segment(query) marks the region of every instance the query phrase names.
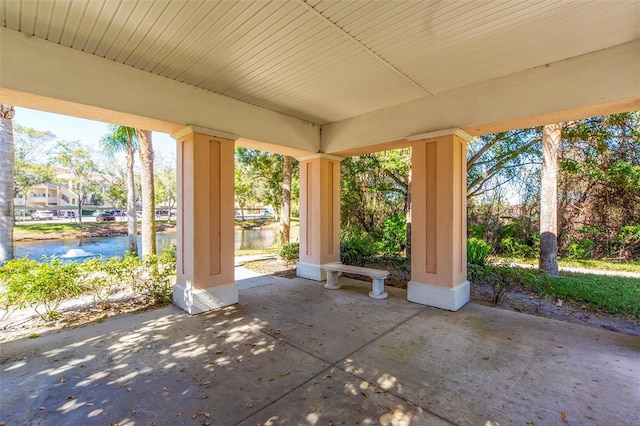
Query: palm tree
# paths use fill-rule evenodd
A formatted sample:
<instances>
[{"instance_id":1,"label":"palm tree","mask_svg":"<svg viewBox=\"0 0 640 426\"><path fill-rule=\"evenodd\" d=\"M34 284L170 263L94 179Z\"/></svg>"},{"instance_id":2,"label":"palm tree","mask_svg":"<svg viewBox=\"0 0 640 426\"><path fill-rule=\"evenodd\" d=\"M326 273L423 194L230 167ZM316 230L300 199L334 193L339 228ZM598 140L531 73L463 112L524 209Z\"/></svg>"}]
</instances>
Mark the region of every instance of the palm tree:
<instances>
[{"instance_id":1,"label":"palm tree","mask_svg":"<svg viewBox=\"0 0 640 426\"><path fill-rule=\"evenodd\" d=\"M284 155L284 160L283 172L282 195L281 216L280 231L280 241L283 246L290 243L290 226L291 204L291 192L293 157Z\"/></svg>"},{"instance_id":2,"label":"palm tree","mask_svg":"<svg viewBox=\"0 0 640 426\"><path fill-rule=\"evenodd\" d=\"M558 249L557 236L557 182L558 166L557 162L558 152L561 136L562 124L552 124L543 126L542 148L543 154L543 161L541 173L540 218L540 248L539 269L546 271L553 276L557 276L558 272L557 253Z\"/></svg>"},{"instance_id":3,"label":"palm tree","mask_svg":"<svg viewBox=\"0 0 640 426\"><path fill-rule=\"evenodd\" d=\"M0 264L13 258L13 229L14 221L13 210L14 188L14 157L13 124L12 120L15 114L13 105L0 104Z\"/></svg>"},{"instance_id":4,"label":"palm tree","mask_svg":"<svg viewBox=\"0 0 640 426\"><path fill-rule=\"evenodd\" d=\"M137 255L137 229L135 200L134 159L134 154L137 148L137 143L136 132L134 128L115 125L109 125L111 133L107 134L102 137L100 142L103 148L108 154L112 156L119 152L124 151L126 155L127 169L127 217L128 249L132 254Z\"/></svg>"},{"instance_id":5,"label":"palm tree","mask_svg":"<svg viewBox=\"0 0 640 426\"><path fill-rule=\"evenodd\" d=\"M156 254L156 236L155 213L154 171L154 155L153 151L151 131L139 129L136 129L141 167L141 175L142 221L142 254Z\"/></svg>"}]
</instances>

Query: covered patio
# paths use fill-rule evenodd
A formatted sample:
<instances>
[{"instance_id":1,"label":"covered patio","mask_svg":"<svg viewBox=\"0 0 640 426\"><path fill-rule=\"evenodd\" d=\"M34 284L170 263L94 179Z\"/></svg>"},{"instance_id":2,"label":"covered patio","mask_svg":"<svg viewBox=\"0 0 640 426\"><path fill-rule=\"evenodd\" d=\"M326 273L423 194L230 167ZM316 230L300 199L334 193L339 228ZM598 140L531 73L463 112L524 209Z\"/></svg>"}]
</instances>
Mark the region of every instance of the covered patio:
<instances>
[{"instance_id":1,"label":"covered patio","mask_svg":"<svg viewBox=\"0 0 640 426\"><path fill-rule=\"evenodd\" d=\"M193 317L173 306L118 318L88 326L2 344L0 359L0 420L8 425L194 425L359 424L404 425L482 425L515 424L636 425L640 414L640 340L636 337L492 308L470 303L456 313L407 302L405 290L389 288L390 298L383 301L369 299L367 283L342 278L343 290L329 291L318 283L299 278L290 280L268 276L255 276L238 280L241 303Z\"/></svg>"},{"instance_id":2,"label":"covered patio","mask_svg":"<svg viewBox=\"0 0 640 426\"><path fill-rule=\"evenodd\" d=\"M3 2L0 11L0 102L172 134L178 143L178 275L173 306L1 346L0 420L9 424L158 424L536 424L636 424L640 414L640 342L634 337L471 305L466 274L466 140L476 135L640 109L640 1L549 2L347 1L157 1L75 0L51 2ZM401 147L412 147L412 275L408 291L389 288L389 300L368 299L369 284L344 280L342 290L328 291L318 281L325 279L320 264L339 260L340 210L340 160L346 156ZM248 281L236 278L233 257L233 158L235 145L297 156L301 172L300 262L295 281L256 277Z\"/></svg>"},{"instance_id":3,"label":"covered patio","mask_svg":"<svg viewBox=\"0 0 640 426\"><path fill-rule=\"evenodd\" d=\"M549 2L331 1L106 1L74 0L54 2L4 2L0 10L0 98L2 103L55 112L172 134L178 143L178 278L174 293L175 304L191 314L236 304L240 299L233 273L234 146L244 146L295 156L300 160L300 277L324 281L322 264L339 260L340 210L340 160L346 156L401 147L412 147L412 274L406 298L416 303L456 311L469 301L469 284L466 278L466 141L475 135L640 109L640 1Z\"/></svg>"}]
</instances>

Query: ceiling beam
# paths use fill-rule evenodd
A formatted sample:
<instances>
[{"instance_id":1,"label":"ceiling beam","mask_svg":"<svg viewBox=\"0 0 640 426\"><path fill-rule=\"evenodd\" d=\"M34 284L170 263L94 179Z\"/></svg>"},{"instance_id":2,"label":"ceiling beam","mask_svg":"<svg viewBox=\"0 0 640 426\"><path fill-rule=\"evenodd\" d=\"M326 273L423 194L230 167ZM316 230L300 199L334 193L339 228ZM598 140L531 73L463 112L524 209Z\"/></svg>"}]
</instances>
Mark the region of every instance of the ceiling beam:
<instances>
[{"instance_id":1,"label":"ceiling beam","mask_svg":"<svg viewBox=\"0 0 640 426\"><path fill-rule=\"evenodd\" d=\"M296 153L315 153L319 151L320 128L315 124L175 81L4 28L0 28L0 99L2 103L136 127L141 123L150 130L172 133L189 124L195 125L237 135L248 140L295 149Z\"/></svg>"},{"instance_id":2,"label":"ceiling beam","mask_svg":"<svg viewBox=\"0 0 640 426\"><path fill-rule=\"evenodd\" d=\"M409 136L448 128L460 128L472 135L477 135L512 129L531 127L551 123L625 111L640 110L640 39L625 44L473 85L322 126L321 152L339 155L343 153L366 152L366 147L375 146L379 149L389 144L396 147Z\"/></svg>"}]
</instances>

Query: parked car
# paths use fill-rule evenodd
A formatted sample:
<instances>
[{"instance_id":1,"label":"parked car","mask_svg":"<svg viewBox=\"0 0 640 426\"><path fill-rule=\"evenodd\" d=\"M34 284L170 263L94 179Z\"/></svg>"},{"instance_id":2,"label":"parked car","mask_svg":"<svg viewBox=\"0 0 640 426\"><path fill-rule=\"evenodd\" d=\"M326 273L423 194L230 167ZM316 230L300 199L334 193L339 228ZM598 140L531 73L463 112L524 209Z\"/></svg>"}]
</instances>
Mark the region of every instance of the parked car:
<instances>
[{"instance_id":1,"label":"parked car","mask_svg":"<svg viewBox=\"0 0 640 426\"><path fill-rule=\"evenodd\" d=\"M33 212L31 216L33 220L52 220L54 215L52 211L44 210L40 211L37 211Z\"/></svg>"},{"instance_id":2,"label":"parked car","mask_svg":"<svg viewBox=\"0 0 640 426\"><path fill-rule=\"evenodd\" d=\"M96 218L96 221L99 222L115 221L116 219L114 215L110 213L105 213L107 212L99 214Z\"/></svg>"}]
</instances>

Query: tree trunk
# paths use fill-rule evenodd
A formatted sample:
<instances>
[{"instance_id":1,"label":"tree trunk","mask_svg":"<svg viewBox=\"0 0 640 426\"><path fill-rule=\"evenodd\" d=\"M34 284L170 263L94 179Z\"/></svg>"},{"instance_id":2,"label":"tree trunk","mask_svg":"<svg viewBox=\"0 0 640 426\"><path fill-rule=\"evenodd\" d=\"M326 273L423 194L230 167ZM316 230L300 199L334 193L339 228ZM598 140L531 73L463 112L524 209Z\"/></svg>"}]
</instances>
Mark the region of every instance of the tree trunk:
<instances>
[{"instance_id":1,"label":"tree trunk","mask_svg":"<svg viewBox=\"0 0 640 426\"><path fill-rule=\"evenodd\" d=\"M134 149L130 141L126 148L127 166L127 222L128 244L128 249L133 255L137 256L138 253L137 248L137 222L136 207L135 203L136 199L135 191L134 170Z\"/></svg>"},{"instance_id":2,"label":"tree trunk","mask_svg":"<svg viewBox=\"0 0 640 426\"><path fill-rule=\"evenodd\" d=\"M407 187L406 200L406 237L405 256L410 258L411 254L411 232L412 216L411 218L412 210L412 203L411 191L412 187L411 183L412 177L412 171L410 168L408 175Z\"/></svg>"},{"instance_id":3,"label":"tree trunk","mask_svg":"<svg viewBox=\"0 0 640 426\"><path fill-rule=\"evenodd\" d=\"M151 131L146 130L136 129L138 142L139 157L141 164L142 218L142 255L152 254L156 254L156 234L155 211L154 171L154 157Z\"/></svg>"},{"instance_id":4,"label":"tree trunk","mask_svg":"<svg viewBox=\"0 0 640 426\"><path fill-rule=\"evenodd\" d=\"M13 226L14 216L13 212L14 190L14 169L15 149L13 137L13 125L12 120L15 114L14 106L2 104L0 107L0 264L12 259L13 257Z\"/></svg>"},{"instance_id":5,"label":"tree trunk","mask_svg":"<svg viewBox=\"0 0 640 426\"><path fill-rule=\"evenodd\" d=\"M78 222L81 227L82 223L82 194L78 192L78 196L77 207L78 205L77 212Z\"/></svg>"},{"instance_id":6,"label":"tree trunk","mask_svg":"<svg viewBox=\"0 0 640 426\"><path fill-rule=\"evenodd\" d=\"M282 200L280 224L280 240L282 245L288 244L290 241L290 221L291 193L292 171L292 156L284 156L283 180L282 187Z\"/></svg>"},{"instance_id":7,"label":"tree trunk","mask_svg":"<svg viewBox=\"0 0 640 426\"><path fill-rule=\"evenodd\" d=\"M547 272L553 276L557 276L558 272L557 253L558 249L557 236L557 184L558 166L557 161L559 146L561 138L561 124L544 125L543 132L542 143L543 161L541 173L540 218L540 248L539 269Z\"/></svg>"}]
</instances>

